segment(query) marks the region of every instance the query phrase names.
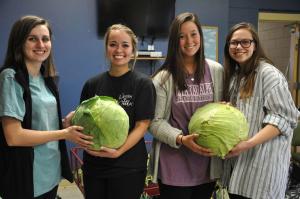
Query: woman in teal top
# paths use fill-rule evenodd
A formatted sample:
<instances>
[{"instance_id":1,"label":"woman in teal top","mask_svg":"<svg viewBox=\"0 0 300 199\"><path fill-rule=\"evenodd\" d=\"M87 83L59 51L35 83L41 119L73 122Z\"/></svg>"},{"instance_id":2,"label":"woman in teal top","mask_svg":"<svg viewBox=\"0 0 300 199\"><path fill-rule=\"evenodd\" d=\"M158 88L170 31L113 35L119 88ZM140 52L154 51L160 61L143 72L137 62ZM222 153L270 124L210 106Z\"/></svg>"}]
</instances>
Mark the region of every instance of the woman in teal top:
<instances>
[{"instance_id":1,"label":"woman in teal top","mask_svg":"<svg viewBox=\"0 0 300 199\"><path fill-rule=\"evenodd\" d=\"M62 139L67 139L85 147L89 146L91 137L85 135L81 133L82 127L76 126L71 126L65 129L60 130L62 127L61 116L58 93L54 80L55 72L51 51L51 30L47 21L37 16L25 16L18 20L14 25L11 31L4 65L0 71L0 129L1 133L0 138L0 145L1 149L0 156L0 196L6 199L32 198L45 199L53 199L56 197L57 187L62 176L71 181L72 177L68 163L65 143Z\"/></svg>"}]
</instances>

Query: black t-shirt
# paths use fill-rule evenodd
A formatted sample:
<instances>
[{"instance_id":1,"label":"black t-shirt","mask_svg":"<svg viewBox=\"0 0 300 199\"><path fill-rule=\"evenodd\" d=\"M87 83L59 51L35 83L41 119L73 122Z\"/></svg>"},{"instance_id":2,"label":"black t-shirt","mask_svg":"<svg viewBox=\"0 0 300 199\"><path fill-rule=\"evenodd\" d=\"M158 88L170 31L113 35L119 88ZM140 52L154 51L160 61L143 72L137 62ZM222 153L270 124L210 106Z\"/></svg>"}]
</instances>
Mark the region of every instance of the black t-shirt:
<instances>
[{"instance_id":1,"label":"black t-shirt","mask_svg":"<svg viewBox=\"0 0 300 199\"><path fill-rule=\"evenodd\" d=\"M124 109L129 117L129 134L134 127L136 121L149 119L153 119L155 108L155 101L156 97L155 90L151 80L143 74L134 71L130 71L119 77L113 77L107 72L97 75L86 82L83 88L80 101L88 99L96 95L101 96L109 96L115 98ZM147 154L144 139L141 139L138 143L118 158L105 158L92 156L86 153L83 155L85 174L102 177L111 177L118 176L140 170L146 169L147 159Z\"/></svg>"}]
</instances>

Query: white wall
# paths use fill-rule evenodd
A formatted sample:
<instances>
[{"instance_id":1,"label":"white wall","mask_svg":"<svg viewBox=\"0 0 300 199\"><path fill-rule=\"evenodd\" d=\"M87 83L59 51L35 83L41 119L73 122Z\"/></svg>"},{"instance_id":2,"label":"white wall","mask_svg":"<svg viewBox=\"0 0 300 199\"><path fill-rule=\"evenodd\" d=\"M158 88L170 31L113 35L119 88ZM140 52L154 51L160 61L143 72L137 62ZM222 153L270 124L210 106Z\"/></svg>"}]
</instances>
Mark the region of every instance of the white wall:
<instances>
[{"instance_id":1,"label":"white wall","mask_svg":"<svg viewBox=\"0 0 300 199\"><path fill-rule=\"evenodd\" d=\"M267 56L274 62L275 66L279 69L285 74L289 63L290 53L290 27L288 26L289 22L259 22L258 29L258 33L263 47Z\"/></svg>"}]
</instances>

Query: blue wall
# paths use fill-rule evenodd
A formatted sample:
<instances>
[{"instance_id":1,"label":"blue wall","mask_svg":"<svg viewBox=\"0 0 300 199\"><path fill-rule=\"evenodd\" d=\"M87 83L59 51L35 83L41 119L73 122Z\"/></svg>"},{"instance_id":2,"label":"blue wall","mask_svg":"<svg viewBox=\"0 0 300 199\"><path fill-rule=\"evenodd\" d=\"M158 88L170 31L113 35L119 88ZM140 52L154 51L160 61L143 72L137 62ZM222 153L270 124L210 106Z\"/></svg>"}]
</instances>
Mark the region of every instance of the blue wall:
<instances>
[{"instance_id":1,"label":"blue wall","mask_svg":"<svg viewBox=\"0 0 300 199\"><path fill-rule=\"evenodd\" d=\"M49 1L31 0L22 1L18 0L0 0L0 27L1 31L0 38L0 64L2 64L4 59L9 32L14 21L23 15L30 14L39 15L51 21L54 34L53 47L55 62L59 73L60 79L59 83L63 116L72 110L78 105L81 90L84 82L90 77L100 72L107 70L107 63L104 56L104 44L102 39L97 36L96 0L53 0ZM207 0L203 1L193 0L177 0L176 7L176 14L187 11L197 13L203 25L219 26L219 35L225 35L227 31L228 0ZM162 51L165 56L167 48L167 39L159 39L154 41L155 50ZM148 61L138 61L135 69L148 74L152 73ZM147 49L147 44L151 41L146 39L143 43L140 43L139 49ZM224 46L223 38L219 36L219 46ZM153 70L161 64L161 61L151 63L155 66ZM222 58L222 50L220 47L219 52L219 58ZM146 139L151 139L148 134Z\"/></svg>"},{"instance_id":2,"label":"blue wall","mask_svg":"<svg viewBox=\"0 0 300 199\"><path fill-rule=\"evenodd\" d=\"M252 1L246 0L230 0L229 3L229 9L228 28L237 23L243 21L249 22L256 26L257 26L258 18L258 13L263 11L270 12L274 12L295 13L300 13L300 1L298 0L250 0Z\"/></svg>"},{"instance_id":3,"label":"blue wall","mask_svg":"<svg viewBox=\"0 0 300 199\"><path fill-rule=\"evenodd\" d=\"M75 108L78 105L80 93L84 82L90 77L100 72L107 70L107 63L104 56L104 47L103 40L98 38L97 34L96 3L97 0L53 0L49 1L35 0L0 0L0 65L2 65L4 59L9 32L13 23L22 15L30 14L39 15L51 21L54 34L53 47L55 61L60 77L60 87L62 110L64 115ZM222 62L224 41L225 36L230 26L241 21L247 21L256 25L258 20L258 11L267 11L300 12L300 0L194 0L176 0L176 14L187 11L196 13L199 17L202 25L215 26L219 27L218 50L219 61ZM163 39L159 39L154 41L155 50L162 51L165 56L167 47L167 41ZM135 68L150 75L149 63L140 60ZM142 44L140 44L140 49L145 49L148 41L147 40ZM156 68L162 63L156 62Z\"/></svg>"},{"instance_id":4,"label":"blue wall","mask_svg":"<svg viewBox=\"0 0 300 199\"><path fill-rule=\"evenodd\" d=\"M104 56L104 47L103 40L97 36L96 0L53 0L49 1L33 0L19 1L21 0L0 0L0 64L2 65L4 58L10 29L12 25L20 16L28 14L39 15L51 21L54 34L53 47L55 61L60 77L60 84L59 84L61 96L62 110L64 115L75 108L78 105L80 93L84 82L90 77L100 72L107 70L107 63ZM228 0L207 0L203 1L195 0L177 0L176 7L176 14L186 11L197 13L203 25L219 26L219 46L222 47L224 44L222 36L227 33L228 15ZM155 50L162 51L165 56L167 47L167 39L159 39L154 41ZM149 63L142 61L138 61L135 69L150 74L150 70ZM146 39L144 43L139 45L140 49L145 49L149 41ZM222 59L222 48L219 48L219 58ZM155 62L156 69L162 62Z\"/></svg>"},{"instance_id":5,"label":"blue wall","mask_svg":"<svg viewBox=\"0 0 300 199\"><path fill-rule=\"evenodd\" d=\"M60 77L60 89L63 115L75 108L79 101L80 91L85 80L94 75L107 69L107 63L104 56L104 47L103 40L98 38L97 34L96 3L97 0L74 0L70 1L64 0L53 0L49 1L31 0L22 1L16 0L0 0L0 64L2 64L4 59L9 32L14 21L23 15L30 14L39 15L51 21L54 34L53 47L55 61ZM251 0L253 1L243 0L176 0L176 14L187 11L196 13L199 17L202 25L215 26L219 27L218 53L219 61L222 62L224 41L227 32L232 24L242 21L248 21L256 25L259 11L271 11L294 12L300 13L300 0ZM167 47L167 40L161 39L154 42L155 50L162 51L165 56ZM135 68L150 75L149 63L140 60ZM142 44L140 44L140 49L145 49L148 43L147 40ZM160 62L155 63L157 68Z\"/></svg>"}]
</instances>

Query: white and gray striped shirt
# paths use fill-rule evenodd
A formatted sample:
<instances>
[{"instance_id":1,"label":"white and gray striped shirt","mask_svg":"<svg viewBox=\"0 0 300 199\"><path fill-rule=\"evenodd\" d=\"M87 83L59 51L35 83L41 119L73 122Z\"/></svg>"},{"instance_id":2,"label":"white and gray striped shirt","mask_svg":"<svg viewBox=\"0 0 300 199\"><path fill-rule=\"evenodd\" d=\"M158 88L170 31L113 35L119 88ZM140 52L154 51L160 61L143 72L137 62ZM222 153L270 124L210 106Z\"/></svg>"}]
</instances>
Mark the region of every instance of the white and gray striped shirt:
<instances>
[{"instance_id":1,"label":"white and gray striped shirt","mask_svg":"<svg viewBox=\"0 0 300 199\"><path fill-rule=\"evenodd\" d=\"M255 136L266 124L271 124L277 127L281 133L276 137L247 151L242 153L238 157L225 160L223 181L228 187L229 192L235 194L254 199L283 199L286 187L290 158L290 149L293 130L297 125L299 113L295 106L288 87L287 81L280 71L273 66L263 61L257 69L254 91L252 97L240 101L238 93L236 107L243 112L246 117L249 124L249 137Z\"/></svg>"}]
</instances>

